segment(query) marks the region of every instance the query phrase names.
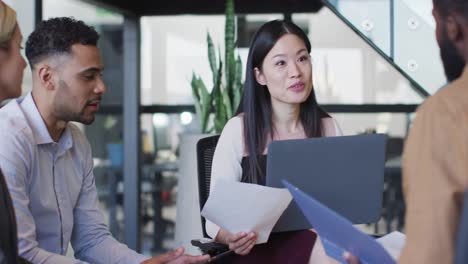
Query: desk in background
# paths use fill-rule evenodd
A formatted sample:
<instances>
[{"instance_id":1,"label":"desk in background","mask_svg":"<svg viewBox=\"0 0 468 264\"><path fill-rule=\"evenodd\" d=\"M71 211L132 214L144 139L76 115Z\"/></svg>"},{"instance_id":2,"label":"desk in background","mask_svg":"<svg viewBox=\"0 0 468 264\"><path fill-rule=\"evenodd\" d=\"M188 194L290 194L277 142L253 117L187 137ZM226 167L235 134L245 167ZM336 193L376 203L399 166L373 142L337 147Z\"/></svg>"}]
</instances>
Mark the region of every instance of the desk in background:
<instances>
[{"instance_id":1,"label":"desk in background","mask_svg":"<svg viewBox=\"0 0 468 264\"><path fill-rule=\"evenodd\" d=\"M174 223L162 217L162 211L164 204L163 193L171 191L176 186L177 182L176 177L163 177L164 172L178 172L178 162L163 162L165 163L147 164L142 166L141 184L142 214L144 222L149 221L153 221L153 231L152 238L153 246L152 250L157 251L162 249L162 243L166 230L171 228L174 229ZM107 191L100 191L106 199L108 207L109 223L109 231L117 238L119 238L119 227L117 219L117 206L123 204L123 188L122 167L118 166L112 166L107 163L102 163L96 167L100 167L105 170L107 178ZM152 214L148 213L147 204L151 204ZM150 199L144 199L145 195L151 197Z\"/></svg>"}]
</instances>

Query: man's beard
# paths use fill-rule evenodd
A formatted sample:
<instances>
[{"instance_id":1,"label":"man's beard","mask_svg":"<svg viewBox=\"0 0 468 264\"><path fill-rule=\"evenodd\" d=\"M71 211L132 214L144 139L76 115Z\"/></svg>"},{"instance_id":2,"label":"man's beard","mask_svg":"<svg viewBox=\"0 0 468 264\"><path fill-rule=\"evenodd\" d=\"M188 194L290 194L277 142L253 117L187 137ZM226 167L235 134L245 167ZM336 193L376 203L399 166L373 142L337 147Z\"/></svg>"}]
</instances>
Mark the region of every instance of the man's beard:
<instances>
[{"instance_id":1,"label":"man's beard","mask_svg":"<svg viewBox=\"0 0 468 264\"><path fill-rule=\"evenodd\" d=\"M446 77L449 83L456 79L460 77L463 72L465 65L465 61L464 57L460 55L457 49L453 43L449 39L446 31L444 31L440 45L440 53L444 68Z\"/></svg>"},{"instance_id":2,"label":"man's beard","mask_svg":"<svg viewBox=\"0 0 468 264\"><path fill-rule=\"evenodd\" d=\"M74 111L70 109L69 105L70 105L69 101L73 101L74 99L69 97L69 93L71 89L67 83L64 80L60 79L58 88L59 90L56 96L60 98L58 103L55 107L55 111L57 116L60 120L68 122L71 121L78 122L87 125L89 125L93 123L96 117L93 115L88 118L85 118L84 109L78 112L74 112ZM68 100L64 100L63 98L68 98Z\"/></svg>"}]
</instances>

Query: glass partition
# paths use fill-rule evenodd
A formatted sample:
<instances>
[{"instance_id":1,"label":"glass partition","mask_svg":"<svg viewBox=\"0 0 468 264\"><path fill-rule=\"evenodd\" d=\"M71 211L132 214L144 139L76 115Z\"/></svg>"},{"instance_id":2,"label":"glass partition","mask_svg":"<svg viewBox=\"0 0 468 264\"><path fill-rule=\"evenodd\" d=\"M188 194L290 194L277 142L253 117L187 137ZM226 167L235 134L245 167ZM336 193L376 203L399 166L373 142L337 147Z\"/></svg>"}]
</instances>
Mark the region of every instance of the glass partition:
<instances>
[{"instance_id":1,"label":"glass partition","mask_svg":"<svg viewBox=\"0 0 468 264\"><path fill-rule=\"evenodd\" d=\"M397 68L404 73L417 84L418 88L429 94L435 92L446 83L442 66L439 55L439 50L435 38L435 28L433 20L430 14L431 6L430 1L416 0L375 0L371 1L351 0L336 0L332 1L324 1L329 8L344 20L348 24L373 44L390 61L394 62Z\"/></svg>"}]
</instances>

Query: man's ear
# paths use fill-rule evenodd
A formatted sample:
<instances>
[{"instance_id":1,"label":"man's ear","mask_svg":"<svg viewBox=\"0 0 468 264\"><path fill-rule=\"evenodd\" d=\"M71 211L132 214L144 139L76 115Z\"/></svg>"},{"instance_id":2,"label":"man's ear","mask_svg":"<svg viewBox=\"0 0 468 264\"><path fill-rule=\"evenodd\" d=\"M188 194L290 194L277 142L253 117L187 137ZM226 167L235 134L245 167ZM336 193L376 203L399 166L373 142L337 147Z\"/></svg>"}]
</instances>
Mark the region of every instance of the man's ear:
<instances>
[{"instance_id":1,"label":"man's ear","mask_svg":"<svg viewBox=\"0 0 468 264\"><path fill-rule=\"evenodd\" d=\"M261 71L261 70L256 67L254 69L254 73L256 80L259 84L264 86L266 85L266 81L265 77Z\"/></svg>"},{"instance_id":2,"label":"man's ear","mask_svg":"<svg viewBox=\"0 0 468 264\"><path fill-rule=\"evenodd\" d=\"M464 31L463 30L463 26L461 23L460 19L463 19L455 15L449 14L446 18L444 22L445 27L447 34L447 36L452 43L457 47L457 49L461 50L463 46L463 42L467 41L468 39L466 41L465 38L467 37Z\"/></svg>"},{"instance_id":3,"label":"man's ear","mask_svg":"<svg viewBox=\"0 0 468 264\"><path fill-rule=\"evenodd\" d=\"M37 66L37 75L40 82L42 86L46 88L47 90L51 90L55 89L54 75L54 71L49 65L45 64L41 64Z\"/></svg>"}]
</instances>

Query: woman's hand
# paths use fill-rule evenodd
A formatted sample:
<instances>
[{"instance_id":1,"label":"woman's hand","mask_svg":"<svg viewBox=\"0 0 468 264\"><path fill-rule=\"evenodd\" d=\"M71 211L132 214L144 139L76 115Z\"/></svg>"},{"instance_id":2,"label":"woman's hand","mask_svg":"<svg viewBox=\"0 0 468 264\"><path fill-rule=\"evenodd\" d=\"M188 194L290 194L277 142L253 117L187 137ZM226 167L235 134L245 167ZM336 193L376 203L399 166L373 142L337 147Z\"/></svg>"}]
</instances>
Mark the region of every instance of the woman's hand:
<instances>
[{"instance_id":1,"label":"woman's hand","mask_svg":"<svg viewBox=\"0 0 468 264\"><path fill-rule=\"evenodd\" d=\"M349 264L361 264L361 263L358 258L354 256L350 253L349 252L345 252L343 255L343 257L347 262Z\"/></svg>"},{"instance_id":2,"label":"woman's hand","mask_svg":"<svg viewBox=\"0 0 468 264\"><path fill-rule=\"evenodd\" d=\"M225 230L221 229L216 237L216 240L229 246L229 249L240 255L247 255L252 249L256 243L257 239L256 233L252 232L241 232L234 234L232 234Z\"/></svg>"}]
</instances>

